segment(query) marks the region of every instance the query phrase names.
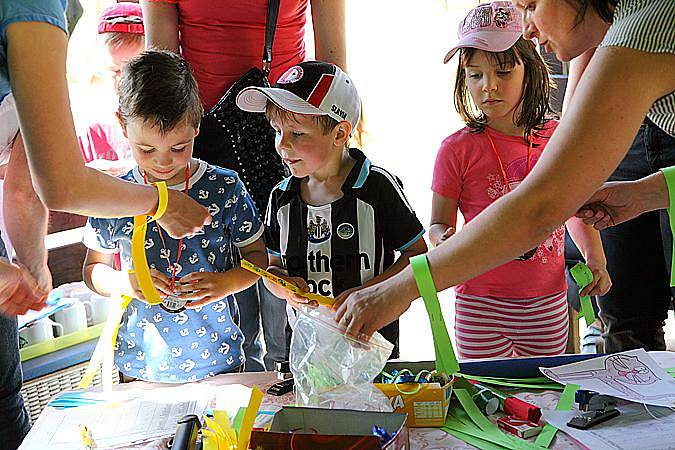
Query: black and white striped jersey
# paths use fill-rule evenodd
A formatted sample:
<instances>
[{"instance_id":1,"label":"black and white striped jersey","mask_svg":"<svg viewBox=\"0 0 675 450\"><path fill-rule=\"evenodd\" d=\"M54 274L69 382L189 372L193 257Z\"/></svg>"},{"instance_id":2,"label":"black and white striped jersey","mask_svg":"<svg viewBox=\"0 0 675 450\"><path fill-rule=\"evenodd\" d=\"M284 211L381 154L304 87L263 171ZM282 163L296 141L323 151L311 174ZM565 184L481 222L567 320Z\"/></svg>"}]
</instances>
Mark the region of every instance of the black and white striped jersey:
<instances>
[{"instance_id":1,"label":"black and white striped jersey","mask_svg":"<svg viewBox=\"0 0 675 450\"><path fill-rule=\"evenodd\" d=\"M302 200L300 192L301 179L290 177L278 184L271 193L265 219L266 231L265 238L268 252L281 258L290 276L298 276L306 279L312 292L333 297L348 289L359 286L383 272L395 262L395 251L402 251L418 240L424 234L424 229L404 195L400 180L382 168L372 164L359 149L350 149L350 155L357 161L342 186L343 197L329 204L318 206L308 205Z\"/></svg>"}]
</instances>

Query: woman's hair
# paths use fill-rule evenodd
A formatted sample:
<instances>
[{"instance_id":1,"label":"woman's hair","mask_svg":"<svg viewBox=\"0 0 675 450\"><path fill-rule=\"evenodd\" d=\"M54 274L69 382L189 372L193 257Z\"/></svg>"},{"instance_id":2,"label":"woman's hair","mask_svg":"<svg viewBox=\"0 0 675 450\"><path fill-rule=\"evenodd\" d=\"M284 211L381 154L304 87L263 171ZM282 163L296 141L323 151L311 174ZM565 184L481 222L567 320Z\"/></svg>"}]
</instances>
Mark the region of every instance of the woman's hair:
<instances>
[{"instance_id":1,"label":"woman's hair","mask_svg":"<svg viewBox=\"0 0 675 450\"><path fill-rule=\"evenodd\" d=\"M186 61L177 54L167 51L146 51L128 62L123 68L119 88L119 116L124 124L130 119L139 118L155 127L159 127L160 133L165 134L185 120L194 128L198 128L203 114L203 110L197 84Z\"/></svg>"},{"instance_id":2,"label":"woman's hair","mask_svg":"<svg viewBox=\"0 0 675 450\"><path fill-rule=\"evenodd\" d=\"M575 26L579 24L582 21L589 6L593 9L604 22L608 23L612 23L613 19L614 10L619 0L564 0L577 10L577 14Z\"/></svg>"},{"instance_id":3,"label":"woman's hair","mask_svg":"<svg viewBox=\"0 0 675 450\"><path fill-rule=\"evenodd\" d=\"M550 77L550 71L548 66L537 51L534 43L521 37L510 49L502 52L485 52L490 63L500 68L511 68L518 64L523 64L525 71L523 86L523 90L514 120L516 125L525 128L525 139L532 132L540 130L545 122L553 113L549 103L550 93L554 85ZM457 73L454 94L455 108L467 126L475 132L483 132L487 124L487 117L474 103L467 85L464 68L478 49L472 48L462 48Z\"/></svg>"}]
</instances>

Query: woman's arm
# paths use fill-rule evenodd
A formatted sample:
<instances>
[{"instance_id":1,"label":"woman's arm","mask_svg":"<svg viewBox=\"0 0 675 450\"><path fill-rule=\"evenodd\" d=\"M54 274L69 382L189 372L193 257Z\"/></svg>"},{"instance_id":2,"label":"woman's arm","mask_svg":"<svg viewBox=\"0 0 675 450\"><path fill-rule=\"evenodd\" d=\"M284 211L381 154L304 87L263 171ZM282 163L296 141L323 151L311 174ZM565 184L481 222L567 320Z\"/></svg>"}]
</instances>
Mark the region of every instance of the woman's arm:
<instances>
[{"instance_id":1,"label":"woman's arm","mask_svg":"<svg viewBox=\"0 0 675 450\"><path fill-rule=\"evenodd\" d=\"M162 49L169 50L180 53L178 26L178 12L176 4L142 0L140 3L142 8L145 31L145 40L147 49Z\"/></svg>"},{"instance_id":2,"label":"woman's arm","mask_svg":"<svg viewBox=\"0 0 675 450\"><path fill-rule=\"evenodd\" d=\"M428 258L436 287L441 290L472 278L516 257L543 240L578 209L597 189L624 157L643 119L655 100L675 90L675 54L652 54L624 48L609 47L598 49L583 76L566 114L547 145L547 149L531 173L518 188L495 202L444 244L429 252ZM348 333L355 335L363 333L368 335L395 319L394 313L405 311L418 293L411 269L407 268L382 284L353 294L341 305L337 305L339 318L345 317L348 323ZM385 305L393 299L398 305L389 309Z\"/></svg>"},{"instance_id":3,"label":"woman's arm","mask_svg":"<svg viewBox=\"0 0 675 450\"><path fill-rule=\"evenodd\" d=\"M108 176L85 166L77 144L69 100L65 72L67 39L62 30L47 23L35 22L18 22L7 26L8 56L8 65L29 166L36 191L45 205L50 209L67 211L89 216L106 217L120 217L151 213L156 209L158 202L156 189L122 181ZM167 212L159 222L171 236L178 237L193 234L212 219L207 210L183 194L169 189L169 202Z\"/></svg>"},{"instance_id":4,"label":"woman's arm","mask_svg":"<svg viewBox=\"0 0 675 450\"><path fill-rule=\"evenodd\" d=\"M328 62L336 65L347 73L346 45L345 32L345 4L344 0L311 0L311 9L314 32L315 52L315 56L317 60Z\"/></svg>"},{"instance_id":5,"label":"woman's arm","mask_svg":"<svg viewBox=\"0 0 675 450\"><path fill-rule=\"evenodd\" d=\"M48 211L37 195L33 187L27 162L22 138L20 133L14 141L6 175L3 191L3 213L9 237L15 248L18 261L28 269L43 290L50 290L52 286L52 279L47 264L47 251L45 245L45 237L47 232L48 216Z\"/></svg>"},{"instance_id":6,"label":"woman's arm","mask_svg":"<svg viewBox=\"0 0 675 450\"><path fill-rule=\"evenodd\" d=\"M456 232L456 225L458 202L457 200L448 198L433 192L432 201L431 223L429 230L429 239L432 247L436 247L446 240Z\"/></svg>"},{"instance_id":7,"label":"woman's arm","mask_svg":"<svg viewBox=\"0 0 675 450\"><path fill-rule=\"evenodd\" d=\"M594 47L572 60L569 65L569 71L563 101L562 110L564 115L582 76L593 56L596 50Z\"/></svg>"}]
</instances>

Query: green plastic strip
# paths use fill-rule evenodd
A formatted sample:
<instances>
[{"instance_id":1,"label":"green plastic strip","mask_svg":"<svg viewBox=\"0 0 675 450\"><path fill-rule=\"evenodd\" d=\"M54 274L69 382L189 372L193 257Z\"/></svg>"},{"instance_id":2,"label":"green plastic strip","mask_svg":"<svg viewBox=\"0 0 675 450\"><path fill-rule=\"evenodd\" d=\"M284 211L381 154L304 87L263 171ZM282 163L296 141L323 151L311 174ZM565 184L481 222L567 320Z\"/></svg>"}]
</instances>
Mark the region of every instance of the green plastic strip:
<instances>
[{"instance_id":1,"label":"green plastic strip","mask_svg":"<svg viewBox=\"0 0 675 450\"><path fill-rule=\"evenodd\" d=\"M478 428L475 425L466 423L451 414L448 414L445 424L441 429L455 437L480 449L491 450L503 450L509 448L485 439L484 438L484 433Z\"/></svg>"},{"instance_id":2,"label":"green plastic strip","mask_svg":"<svg viewBox=\"0 0 675 450\"><path fill-rule=\"evenodd\" d=\"M578 286L580 292L593 281L593 275L591 270L584 263L578 262L569 272ZM587 326L590 326L595 320L595 315L591 301L590 296L587 295L580 297L580 318L584 317Z\"/></svg>"},{"instance_id":3,"label":"green plastic strip","mask_svg":"<svg viewBox=\"0 0 675 450\"><path fill-rule=\"evenodd\" d=\"M486 450L504 450L508 448L473 436L465 433L448 428L443 427L443 430L455 437L479 449Z\"/></svg>"},{"instance_id":4,"label":"green plastic strip","mask_svg":"<svg viewBox=\"0 0 675 450\"><path fill-rule=\"evenodd\" d=\"M669 206L667 209L670 221L670 227L675 237L675 217L672 215L675 214L675 165L661 170L665 179L669 195ZM673 240L673 251L671 265L671 287L675 286L675 240Z\"/></svg>"},{"instance_id":5,"label":"green plastic strip","mask_svg":"<svg viewBox=\"0 0 675 450\"><path fill-rule=\"evenodd\" d=\"M516 379L504 379L487 377L475 376L463 374L458 375L467 379L475 381L485 384L515 388L529 389L546 390L561 390L564 388L559 384L550 382L550 380L546 379L549 382L532 382L534 383L521 382Z\"/></svg>"},{"instance_id":6,"label":"green plastic strip","mask_svg":"<svg viewBox=\"0 0 675 450\"><path fill-rule=\"evenodd\" d=\"M581 387L575 384L567 384L564 389L558 402L556 408L557 411L566 411L571 409L574 401L575 392ZM549 447L558 429L552 425L547 423L538 436L535 442L536 445L547 448Z\"/></svg>"},{"instance_id":7,"label":"green plastic strip","mask_svg":"<svg viewBox=\"0 0 675 450\"><path fill-rule=\"evenodd\" d=\"M452 345L442 313L436 290L427 259L426 254L422 254L410 258L410 263L419 292L424 301L431 324L436 357L436 369L449 375L459 372L460 368Z\"/></svg>"},{"instance_id":8,"label":"green plastic strip","mask_svg":"<svg viewBox=\"0 0 675 450\"><path fill-rule=\"evenodd\" d=\"M486 417L481 412L473 400L470 393L464 389L455 389L455 393L457 398L467 414L483 433L482 439L486 440L513 450L542 450L536 446L526 441L515 437L504 434L499 428Z\"/></svg>"}]
</instances>

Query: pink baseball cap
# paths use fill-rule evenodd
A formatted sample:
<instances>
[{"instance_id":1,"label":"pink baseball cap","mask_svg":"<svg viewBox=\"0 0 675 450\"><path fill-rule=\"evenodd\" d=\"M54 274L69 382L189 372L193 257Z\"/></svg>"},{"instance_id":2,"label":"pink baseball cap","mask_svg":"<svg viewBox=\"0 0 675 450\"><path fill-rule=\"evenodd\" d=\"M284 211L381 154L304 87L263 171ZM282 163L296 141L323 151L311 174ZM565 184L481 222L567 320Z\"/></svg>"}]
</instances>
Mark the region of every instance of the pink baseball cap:
<instances>
[{"instance_id":1,"label":"pink baseball cap","mask_svg":"<svg viewBox=\"0 0 675 450\"><path fill-rule=\"evenodd\" d=\"M127 2L118 2L104 9L99 18L98 25L98 34L109 32L119 32L137 34L144 34L144 28L142 11L139 3Z\"/></svg>"},{"instance_id":2,"label":"pink baseball cap","mask_svg":"<svg viewBox=\"0 0 675 450\"><path fill-rule=\"evenodd\" d=\"M444 63L448 62L460 48L469 47L491 52L499 52L504 51L512 47L522 35L522 16L510 1L501 0L479 5L471 10L458 27L458 35L459 41L449 50L444 59Z\"/></svg>"}]
</instances>

